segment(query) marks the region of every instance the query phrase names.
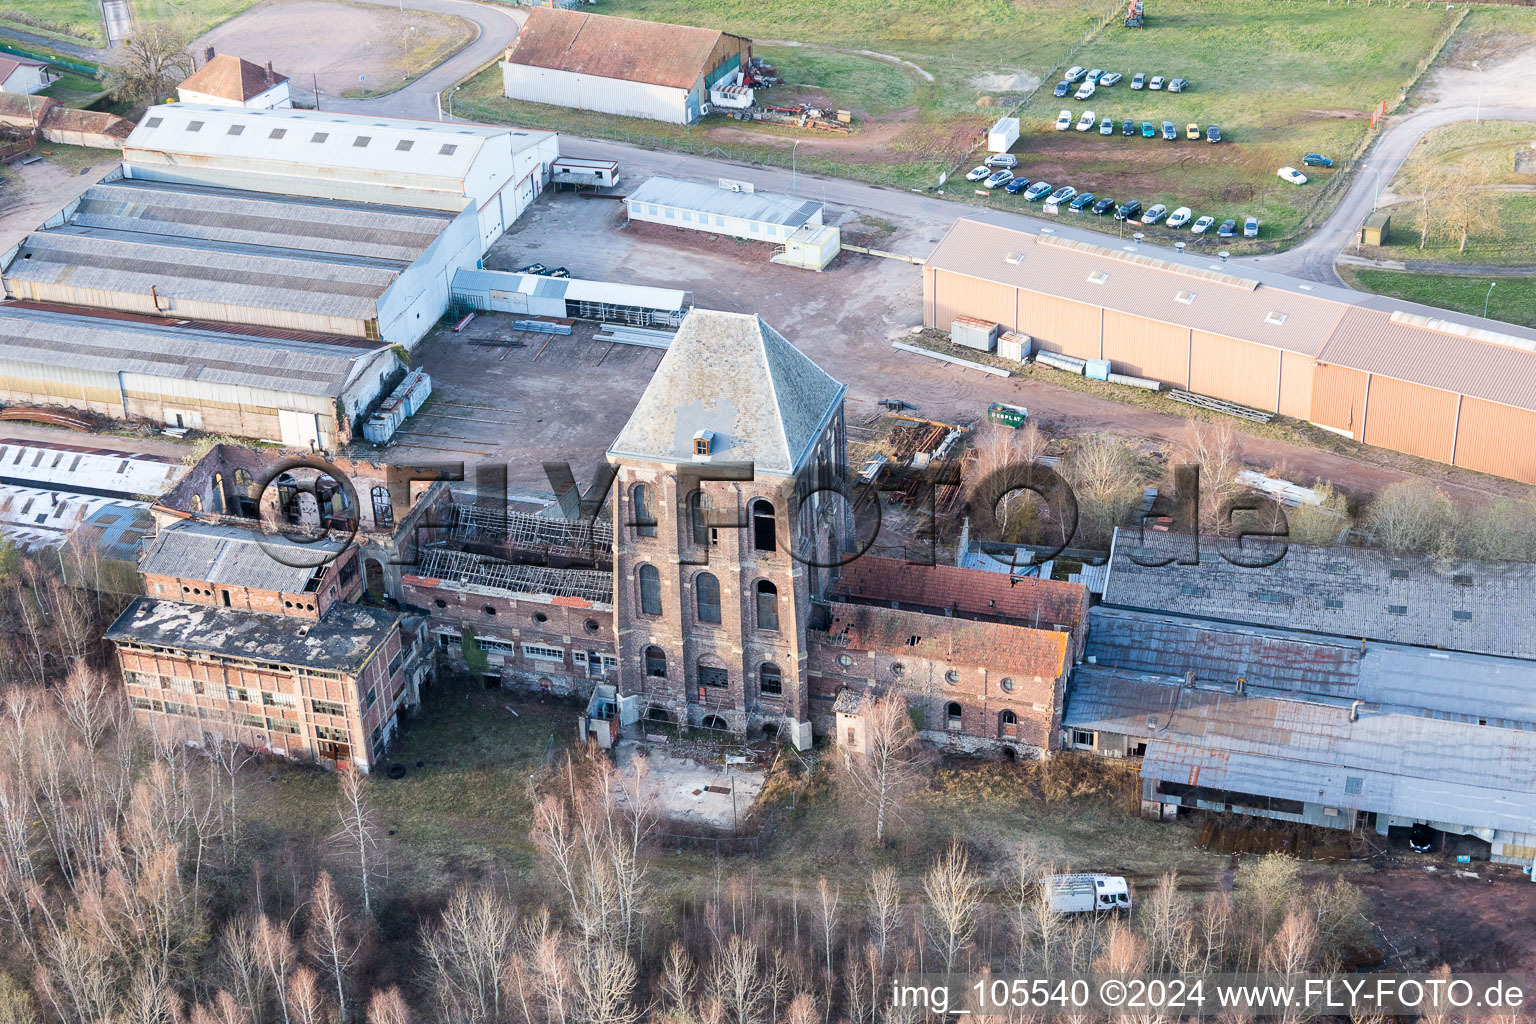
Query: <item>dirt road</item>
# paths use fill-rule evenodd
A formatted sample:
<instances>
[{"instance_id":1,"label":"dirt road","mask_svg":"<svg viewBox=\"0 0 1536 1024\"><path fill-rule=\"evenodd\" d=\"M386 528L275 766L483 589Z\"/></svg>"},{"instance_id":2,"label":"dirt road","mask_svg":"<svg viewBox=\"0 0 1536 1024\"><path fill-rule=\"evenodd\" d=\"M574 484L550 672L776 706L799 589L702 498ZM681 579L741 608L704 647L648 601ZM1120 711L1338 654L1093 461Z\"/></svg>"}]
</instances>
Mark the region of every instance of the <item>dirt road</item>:
<instances>
[{"instance_id":1,"label":"dirt road","mask_svg":"<svg viewBox=\"0 0 1536 1024\"><path fill-rule=\"evenodd\" d=\"M100 160L80 171L68 170L47 159L24 165L13 165L9 170L10 179L4 185L4 212L0 219L0 252L18 243L47 218L79 196L117 162L104 151Z\"/></svg>"}]
</instances>

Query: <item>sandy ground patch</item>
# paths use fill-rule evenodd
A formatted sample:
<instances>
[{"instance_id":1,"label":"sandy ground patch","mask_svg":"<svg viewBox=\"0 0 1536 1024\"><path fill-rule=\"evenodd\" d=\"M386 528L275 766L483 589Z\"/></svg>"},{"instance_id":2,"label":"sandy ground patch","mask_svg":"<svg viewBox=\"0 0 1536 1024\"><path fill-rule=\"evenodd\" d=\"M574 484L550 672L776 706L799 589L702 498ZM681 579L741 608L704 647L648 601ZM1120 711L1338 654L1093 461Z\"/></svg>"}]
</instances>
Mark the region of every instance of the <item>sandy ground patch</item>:
<instances>
[{"instance_id":1,"label":"sandy ground patch","mask_svg":"<svg viewBox=\"0 0 1536 1024\"><path fill-rule=\"evenodd\" d=\"M199 53L207 46L260 63L271 61L277 71L289 76L296 98L309 102L318 86L323 108L327 97L336 98L348 92L380 93L413 80L473 40L479 30L468 20L444 14L406 11L327 0L267 0L198 39L192 49Z\"/></svg>"},{"instance_id":2,"label":"sandy ground patch","mask_svg":"<svg viewBox=\"0 0 1536 1024\"><path fill-rule=\"evenodd\" d=\"M663 745L623 741L616 745L615 752L620 771L631 776L642 758L649 770L649 781L663 815L672 821L730 830L747 817L764 784L765 776L761 770L748 766L707 764L686 756L670 752Z\"/></svg>"},{"instance_id":3,"label":"sandy ground patch","mask_svg":"<svg viewBox=\"0 0 1536 1024\"><path fill-rule=\"evenodd\" d=\"M72 201L98 180L117 162L112 153L102 151L99 160L82 169L64 167L47 159L26 165L12 165L7 171L4 186L0 193L0 251L6 250L19 242L51 215Z\"/></svg>"}]
</instances>

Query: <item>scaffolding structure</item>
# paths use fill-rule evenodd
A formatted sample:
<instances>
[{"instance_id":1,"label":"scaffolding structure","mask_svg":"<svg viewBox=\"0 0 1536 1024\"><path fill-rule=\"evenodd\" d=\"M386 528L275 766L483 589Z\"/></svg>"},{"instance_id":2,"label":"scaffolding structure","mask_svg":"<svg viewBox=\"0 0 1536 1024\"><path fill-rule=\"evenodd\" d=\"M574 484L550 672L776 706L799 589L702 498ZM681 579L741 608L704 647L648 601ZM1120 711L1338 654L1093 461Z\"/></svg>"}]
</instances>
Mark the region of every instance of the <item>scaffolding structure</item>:
<instances>
[{"instance_id":1,"label":"scaffolding structure","mask_svg":"<svg viewBox=\"0 0 1536 1024\"><path fill-rule=\"evenodd\" d=\"M614 583L611 573L593 570L565 569L511 563L462 551L438 548L424 551L418 576L514 593L525 593L578 598L605 604L612 603Z\"/></svg>"},{"instance_id":2,"label":"scaffolding structure","mask_svg":"<svg viewBox=\"0 0 1536 1024\"><path fill-rule=\"evenodd\" d=\"M611 557L613 542L612 524L605 518L599 517L571 520L509 509L456 503L449 510L450 537L461 542L491 543L510 550L568 556L576 560Z\"/></svg>"}]
</instances>

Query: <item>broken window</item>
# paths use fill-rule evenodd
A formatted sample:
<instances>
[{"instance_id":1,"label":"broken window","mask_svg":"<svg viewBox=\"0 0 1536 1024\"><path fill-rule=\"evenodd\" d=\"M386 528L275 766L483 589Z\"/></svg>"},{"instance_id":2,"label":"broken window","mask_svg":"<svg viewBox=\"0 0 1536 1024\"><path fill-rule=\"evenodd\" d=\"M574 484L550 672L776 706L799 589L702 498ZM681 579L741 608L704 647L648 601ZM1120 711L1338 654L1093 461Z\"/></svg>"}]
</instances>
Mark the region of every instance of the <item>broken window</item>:
<instances>
[{"instance_id":1,"label":"broken window","mask_svg":"<svg viewBox=\"0 0 1536 1024\"><path fill-rule=\"evenodd\" d=\"M701 546L710 544L710 531L708 523L709 501L701 490L694 490L689 496L688 502L689 516L693 543Z\"/></svg>"},{"instance_id":2,"label":"broken window","mask_svg":"<svg viewBox=\"0 0 1536 1024\"><path fill-rule=\"evenodd\" d=\"M701 686L713 688L726 688L730 685L728 671L723 667L707 665L701 663L698 667L698 680Z\"/></svg>"},{"instance_id":3,"label":"broken window","mask_svg":"<svg viewBox=\"0 0 1536 1024\"><path fill-rule=\"evenodd\" d=\"M774 506L765 499L758 499L752 502L751 511L753 538L753 547L755 551L771 552L776 550L776 523Z\"/></svg>"},{"instance_id":4,"label":"broken window","mask_svg":"<svg viewBox=\"0 0 1536 1024\"><path fill-rule=\"evenodd\" d=\"M646 484L637 484L632 488L631 495L633 522L639 537L656 537L656 520L652 511L650 489Z\"/></svg>"},{"instance_id":5,"label":"broken window","mask_svg":"<svg viewBox=\"0 0 1536 1024\"><path fill-rule=\"evenodd\" d=\"M704 623L717 624L721 623L721 604L719 582L713 574L705 572L697 576L695 582L697 614L698 620Z\"/></svg>"},{"instance_id":6,"label":"broken window","mask_svg":"<svg viewBox=\"0 0 1536 1024\"><path fill-rule=\"evenodd\" d=\"M1005 708L999 714L1000 736L1007 738L1018 738L1018 720L1015 712Z\"/></svg>"},{"instance_id":7,"label":"broken window","mask_svg":"<svg viewBox=\"0 0 1536 1024\"><path fill-rule=\"evenodd\" d=\"M371 490L374 523L376 527L387 527L393 525L393 519L392 502L387 487L383 485L375 485Z\"/></svg>"},{"instance_id":8,"label":"broken window","mask_svg":"<svg viewBox=\"0 0 1536 1024\"><path fill-rule=\"evenodd\" d=\"M951 731L959 731L963 726L963 714L961 705L956 702L949 702L946 706L946 710L947 728Z\"/></svg>"},{"instance_id":9,"label":"broken window","mask_svg":"<svg viewBox=\"0 0 1536 1024\"><path fill-rule=\"evenodd\" d=\"M779 666L773 663L764 663L759 668L760 691L763 695L777 696L782 695L782 675Z\"/></svg>"},{"instance_id":10,"label":"broken window","mask_svg":"<svg viewBox=\"0 0 1536 1024\"><path fill-rule=\"evenodd\" d=\"M666 678L666 655L658 646L647 646L644 651L645 674L647 677Z\"/></svg>"},{"instance_id":11,"label":"broken window","mask_svg":"<svg viewBox=\"0 0 1536 1024\"><path fill-rule=\"evenodd\" d=\"M761 580L756 585L756 604L757 624L759 629L777 631L779 627L778 602L778 593L775 584L766 580Z\"/></svg>"},{"instance_id":12,"label":"broken window","mask_svg":"<svg viewBox=\"0 0 1536 1024\"><path fill-rule=\"evenodd\" d=\"M637 571L640 595L640 609L643 614L657 616L662 615L662 608L659 572L655 566L642 564Z\"/></svg>"}]
</instances>

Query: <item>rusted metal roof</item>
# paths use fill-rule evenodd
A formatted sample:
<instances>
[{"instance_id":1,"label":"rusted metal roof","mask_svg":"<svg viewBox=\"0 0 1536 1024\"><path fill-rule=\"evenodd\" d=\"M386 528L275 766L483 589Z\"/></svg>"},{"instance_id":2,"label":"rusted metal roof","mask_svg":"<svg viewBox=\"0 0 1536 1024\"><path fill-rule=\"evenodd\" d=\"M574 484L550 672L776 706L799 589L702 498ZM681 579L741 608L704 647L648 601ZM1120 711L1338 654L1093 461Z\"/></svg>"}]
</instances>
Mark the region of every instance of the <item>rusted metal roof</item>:
<instances>
[{"instance_id":1,"label":"rusted metal roof","mask_svg":"<svg viewBox=\"0 0 1536 1024\"><path fill-rule=\"evenodd\" d=\"M833 593L845 601L905 606L913 609L974 618L1002 620L1034 628L1050 629L1060 626L1079 631L1088 603L1086 590L1078 584L940 565L912 565L903 560L864 555L841 568Z\"/></svg>"},{"instance_id":2,"label":"rusted metal roof","mask_svg":"<svg viewBox=\"0 0 1536 1024\"><path fill-rule=\"evenodd\" d=\"M704 72L710 54L725 33L715 30L548 8L534 7L505 56L509 63L689 90Z\"/></svg>"},{"instance_id":3,"label":"rusted metal roof","mask_svg":"<svg viewBox=\"0 0 1536 1024\"><path fill-rule=\"evenodd\" d=\"M993 667L1004 675L1034 676L1047 681L1060 675L1067 667L1068 633L862 605L833 604L832 619L825 636L828 642L859 651L875 651L899 658L904 655L952 665Z\"/></svg>"},{"instance_id":4,"label":"rusted metal roof","mask_svg":"<svg viewBox=\"0 0 1536 1024\"><path fill-rule=\"evenodd\" d=\"M233 55L218 54L181 83L177 88L215 96L242 103L288 80L287 76L276 73L270 69Z\"/></svg>"}]
</instances>

